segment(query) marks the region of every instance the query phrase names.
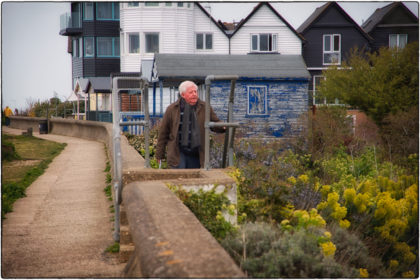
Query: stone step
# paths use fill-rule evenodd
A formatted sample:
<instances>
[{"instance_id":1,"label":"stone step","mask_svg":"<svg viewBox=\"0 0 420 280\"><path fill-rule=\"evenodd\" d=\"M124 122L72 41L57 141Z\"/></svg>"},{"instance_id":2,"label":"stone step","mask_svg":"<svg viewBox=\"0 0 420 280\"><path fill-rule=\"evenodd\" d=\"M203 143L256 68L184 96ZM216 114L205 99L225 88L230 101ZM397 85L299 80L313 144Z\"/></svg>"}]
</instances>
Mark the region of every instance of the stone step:
<instances>
[{"instance_id":1,"label":"stone step","mask_svg":"<svg viewBox=\"0 0 420 280\"><path fill-rule=\"evenodd\" d=\"M125 245L132 243L133 243L132 238L132 237L129 230L129 226L120 226L120 244Z\"/></svg>"},{"instance_id":2,"label":"stone step","mask_svg":"<svg viewBox=\"0 0 420 280\"><path fill-rule=\"evenodd\" d=\"M123 263L127 263L134 251L135 247L133 243L125 245L124 244L120 244L119 259L120 262Z\"/></svg>"}]
</instances>

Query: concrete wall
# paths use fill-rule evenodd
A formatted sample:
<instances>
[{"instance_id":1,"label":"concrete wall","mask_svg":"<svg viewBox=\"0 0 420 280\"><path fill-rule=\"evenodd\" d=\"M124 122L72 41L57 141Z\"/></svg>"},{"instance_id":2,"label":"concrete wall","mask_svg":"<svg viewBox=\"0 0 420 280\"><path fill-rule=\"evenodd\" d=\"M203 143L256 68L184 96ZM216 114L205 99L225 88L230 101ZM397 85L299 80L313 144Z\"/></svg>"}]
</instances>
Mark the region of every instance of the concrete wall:
<instances>
[{"instance_id":1,"label":"concrete wall","mask_svg":"<svg viewBox=\"0 0 420 280\"><path fill-rule=\"evenodd\" d=\"M124 277L161 278L244 278L245 276L232 259L183 203L167 188L166 183L194 188L198 186L224 185L234 191L232 199L236 200L236 189L234 185L234 181L221 170L156 170L144 168L144 160L134 148L130 145L125 137L121 137L121 143L123 174L123 201L120 214L121 228L120 254L128 251L129 261L124 272ZM99 141L106 144L110 153L112 152L112 124L97 122L60 119L50 119L50 133ZM31 126L37 133L38 125L42 118L29 118L13 116L11 120L11 127L25 130Z\"/></svg>"},{"instance_id":2,"label":"concrete wall","mask_svg":"<svg viewBox=\"0 0 420 280\"><path fill-rule=\"evenodd\" d=\"M10 116L10 127L18 129L27 130L28 128L32 128L34 133L35 132L39 132L39 123L44 121L47 119L45 118L28 117L14 116Z\"/></svg>"}]
</instances>

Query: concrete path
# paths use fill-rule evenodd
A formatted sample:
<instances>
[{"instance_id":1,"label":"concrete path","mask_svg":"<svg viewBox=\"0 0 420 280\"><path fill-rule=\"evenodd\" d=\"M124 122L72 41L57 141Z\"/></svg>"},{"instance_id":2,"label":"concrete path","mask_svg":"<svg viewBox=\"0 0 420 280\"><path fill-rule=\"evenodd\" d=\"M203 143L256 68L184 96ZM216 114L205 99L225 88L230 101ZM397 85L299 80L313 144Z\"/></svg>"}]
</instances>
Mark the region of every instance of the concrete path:
<instances>
[{"instance_id":1,"label":"concrete path","mask_svg":"<svg viewBox=\"0 0 420 280\"><path fill-rule=\"evenodd\" d=\"M98 142L56 135L40 135L34 132L34 136L53 141L67 143L67 147L50 164L46 172L35 181L26 191L27 196L15 202L13 212L7 214L6 219L2 221L2 277L21 278L104 278L121 277L125 264L119 263L117 254L105 253L105 249L114 243L112 235L113 225L110 209L112 202L107 199L104 192L106 177L104 170L106 166L106 157L104 144ZM17 130L3 127L3 131L7 133L21 134L22 130Z\"/></svg>"}]
</instances>

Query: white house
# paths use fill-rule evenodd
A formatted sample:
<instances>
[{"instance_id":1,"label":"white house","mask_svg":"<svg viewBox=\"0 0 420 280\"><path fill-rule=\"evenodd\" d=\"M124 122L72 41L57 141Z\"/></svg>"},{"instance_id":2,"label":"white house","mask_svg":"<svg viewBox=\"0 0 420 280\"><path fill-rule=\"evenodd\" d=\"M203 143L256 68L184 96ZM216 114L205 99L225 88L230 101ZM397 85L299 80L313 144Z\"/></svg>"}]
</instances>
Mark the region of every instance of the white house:
<instances>
[{"instance_id":1,"label":"white house","mask_svg":"<svg viewBox=\"0 0 420 280\"><path fill-rule=\"evenodd\" d=\"M186 53L191 54L195 53L206 54L228 54L229 50L229 39L222 28L199 3L187 2L129 2L120 4L120 33L121 51L120 55L121 63L121 72L136 72L140 71L141 62L147 60L153 60L154 53Z\"/></svg>"},{"instance_id":2,"label":"white house","mask_svg":"<svg viewBox=\"0 0 420 280\"><path fill-rule=\"evenodd\" d=\"M239 24L231 35L230 44L231 54L274 53L289 55L302 55L302 41L303 39L285 19L268 3L264 2L257 5L249 15L243 20Z\"/></svg>"},{"instance_id":3,"label":"white house","mask_svg":"<svg viewBox=\"0 0 420 280\"><path fill-rule=\"evenodd\" d=\"M285 19L267 2L259 3L247 17L238 24L234 30L229 30L221 21L217 22L199 2L126 2L120 4L120 58L121 72L138 72L142 69L143 75L151 79L151 71L155 53L169 54L212 55L241 55L264 54L291 55L301 55L303 39ZM152 114L162 114L168 105L174 100L176 88L170 88L159 82L159 90L154 83L153 98L149 98L150 104L149 108L153 108ZM204 87L199 87L199 94L203 97Z\"/></svg>"}]
</instances>

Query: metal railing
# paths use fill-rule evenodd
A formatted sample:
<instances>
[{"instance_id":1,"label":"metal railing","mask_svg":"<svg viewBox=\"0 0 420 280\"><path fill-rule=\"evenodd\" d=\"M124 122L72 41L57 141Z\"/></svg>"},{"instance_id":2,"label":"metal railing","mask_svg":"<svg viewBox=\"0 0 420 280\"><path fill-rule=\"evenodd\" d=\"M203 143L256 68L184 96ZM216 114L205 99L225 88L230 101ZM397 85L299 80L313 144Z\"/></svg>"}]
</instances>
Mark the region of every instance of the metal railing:
<instances>
[{"instance_id":1,"label":"metal railing","mask_svg":"<svg viewBox=\"0 0 420 280\"><path fill-rule=\"evenodd\" d=\"M206 100L205 113L205 148L204 167L205 171L210 169L210 138L210 129L213 127L223 127L227 128L225 135L223 154L222 167L225 168L226 166L226 157L228 157L229 166L233 166L233 143L235 131L236 127L240 127L238 122L233 122L233 114L234 94L236 82L238 75L208 75L205 80L206 91L206 95L205 102ZM210 90L211 82L218 80L231 80L228 110L227 122L210 122Z\"/></svg>"},{"instance_id":2,"label":"metal railing","mask_svg":"<svg viewBox=\"0 0 420 280\"><path fill-rule=\"evenodd\" d=\"M122 201L122 166L121 141L121 126L139 125L144 126L145 150L145 166L146 168L150 167L149 148L149 121L150 117L149 115L148 88L149 84L147 79L143 77L114 77L112 80L112 96L113 118L113 168L113 174L115 197L115 217L114 240L119 242L120 236L120 205ZM144 120L128 121L122 121L120 118L120 107L118 102L121 91L133 90L133 89L137 90L142 96L142 105L144 112Z\"/></svg>"}]
</instances>

